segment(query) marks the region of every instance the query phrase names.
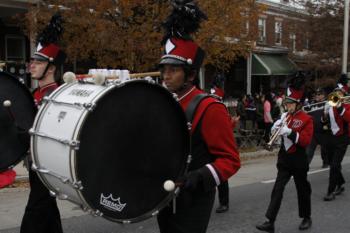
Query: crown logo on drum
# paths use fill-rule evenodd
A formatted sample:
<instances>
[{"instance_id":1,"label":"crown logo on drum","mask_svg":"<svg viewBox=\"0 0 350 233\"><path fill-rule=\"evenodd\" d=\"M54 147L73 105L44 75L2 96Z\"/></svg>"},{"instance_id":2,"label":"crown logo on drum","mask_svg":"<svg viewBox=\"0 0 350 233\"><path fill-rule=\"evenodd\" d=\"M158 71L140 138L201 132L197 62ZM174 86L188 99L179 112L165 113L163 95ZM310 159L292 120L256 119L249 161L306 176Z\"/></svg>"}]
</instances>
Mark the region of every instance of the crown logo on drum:
<instances>
[{"instance_id":1,"label":"crown logo on drum","mask_svg":"<svg viewBox=\"0 0 350 233\"><path fill-rule=\"evenodd\" d=\"M120 212L125 208L126 204L127 203L123 204L120 201L120 197L119 197L116 199L113 198L113 197L111 193L108 197L105 197L101 192L100 203L100 204L107 208L108 209L113 210L111 211L116 211Z\"/></svg>"}]
</instances>

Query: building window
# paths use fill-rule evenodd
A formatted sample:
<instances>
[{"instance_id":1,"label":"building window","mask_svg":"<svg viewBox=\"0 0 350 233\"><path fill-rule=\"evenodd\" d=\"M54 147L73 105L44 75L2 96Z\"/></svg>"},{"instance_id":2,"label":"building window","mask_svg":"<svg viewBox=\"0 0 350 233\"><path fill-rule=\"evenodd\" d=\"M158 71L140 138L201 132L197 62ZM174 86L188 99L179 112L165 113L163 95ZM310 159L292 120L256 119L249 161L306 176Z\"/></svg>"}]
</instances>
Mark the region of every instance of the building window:
<instances>
[{"instance_id":1,"label":"building window","mask_svg":"<svg viewBox=\"0 0 350 233\"><path fill-rule=\"evenodd\" d=\"M24 62L25 60L25 41L24 37L20 36L10 35L6 35L5 38L5 59L8 61L13 61Z\"/></svg>"},{"instance_id":2,"label":"building window","mask_svg":"<svg viewBox=\"0 0 350 233\"><path fill-rule=\"evenodd\" d=\"M296 35L295 33L291 33L290 36L289 40L290 38L290 47L293 52L297 51L296 50Z\"/></svg>"},{"instance_id":3,"label":"building window","mask_svg":"<svg viewBox=\"0 0 350 233\"><path fill-rule=\"evenodd\" d=\"M258 42L265 43L266 43L266 19L262 18L259 18L258 23Z\"/></svg>"},{"instance_id":4,"label":"building window","mask_svg":"<svg viewBox=\"0 0 350 233\"><path fill-rule=\"evenodd\" d=\"M242 23L242 27L241 25L242 31L242 36L247 36L249 33L249 21L247 20L243 20Z\"/></svg>"},{"instance_id":5,"label":"building window","mask_svg":"<svg viewBox=\"0 0 350 233\"><path fill-rule=\"evenodd\" d=\"M308 32L306 34L305 42L305 46L304 46L306 50L309 50L310 46L310 42L309 38L310 36Z\"/></svg>"},{"instance_id":6,"label":"building window","mask_svg":"<svg viewBox=\"0 0 350 233\"><path fill-rule=\"evenodd\" d=\"M282 44L282 23L281 21L277 21L276 23L275 21L275 44L280 45Z\"/></svg>"}]
</instances>

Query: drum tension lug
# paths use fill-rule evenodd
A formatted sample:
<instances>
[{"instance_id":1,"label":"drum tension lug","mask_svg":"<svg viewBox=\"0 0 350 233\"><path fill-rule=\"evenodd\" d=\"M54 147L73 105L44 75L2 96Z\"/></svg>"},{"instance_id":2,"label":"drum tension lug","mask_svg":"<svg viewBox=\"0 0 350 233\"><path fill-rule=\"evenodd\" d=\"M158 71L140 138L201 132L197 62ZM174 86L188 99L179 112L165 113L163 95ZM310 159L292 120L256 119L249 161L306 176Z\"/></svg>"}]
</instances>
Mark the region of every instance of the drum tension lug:
<instances>
[{"instance_id":1,"label":"drum tension lug","mask_svg":"<svg viewBox=\"0 0 350 233\"><path fill-rule=\"evenodd\" d=\"M70 140L69 145L75 150L79 150L80 142L78 141L73 141L75 140L71 141Z\"/></svg>"},{"instance_id":2,"label":"drum tension lug","mask_svg":"<svg viewBox=\"0 0 350 233\"><path fill-rule=\"evenodd\" d=\"M79 190L83 190L82 182L80 181L76 181L72 183L72 186L77 189Z\"/></svg>"},{"instance_id":3,"label":"drum tension lug","mask_svg":"<svg viewBox=\"0 0 350 233\"><path fill-rule=\"evenodd\" d=\"M153 217L159 214L159 211L158 210L152 213L152 217Z\"/></svg>"},{"instance_id":4,"label":"drum tension lug","mask_svg":"<svg viewBox=\"0 0 350 233\"><path fill-rule=\"evenodd\" d=\"M95 217L102 217L103 215L103 213L101 211L97 210L91 210L91 214Z\"/></svg>"},{"instance_id":5,"label":"drum tension lug","mask_svg":"<svg viewBox=\"0 0 350 233\"><path fill-rule=\"evenodd\" d=\"M89 103L85 103L84 102L83 107L89 111L90 112L91 112L95 109L96 105L97 104Z\"/></svg>"},{"instance_id":6,"label":"drum tension lug","mask_svg":"<svg viewBox=\"0 0 350 233\"><path fill-rule=\"evenodd\" d=\"M57 197L57 193L54 192L50 190L49 192L50 196L55 197Z\"/></svg>"},{"instance_id":7,"label":"drum tension lug","mask_svg":"<svg viewBox=\"0 0 350 233\"><path fill-rule=\"evenodd\" d=\"M61 194L57 195L57 198L61 200L67 200L68 199L68 195L64 194Z\"/></svg>"}]
</instances>

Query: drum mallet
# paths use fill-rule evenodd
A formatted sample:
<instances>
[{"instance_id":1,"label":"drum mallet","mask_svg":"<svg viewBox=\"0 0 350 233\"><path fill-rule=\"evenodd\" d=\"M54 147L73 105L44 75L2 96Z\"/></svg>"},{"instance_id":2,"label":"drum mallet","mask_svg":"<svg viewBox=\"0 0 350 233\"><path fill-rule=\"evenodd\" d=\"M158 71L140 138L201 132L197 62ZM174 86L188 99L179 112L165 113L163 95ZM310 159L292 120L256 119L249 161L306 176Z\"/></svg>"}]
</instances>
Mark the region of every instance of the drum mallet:
<instances>
[{"instance_id":1,"label":"drum mallet","mask_svg":"<svg viewBox=\"0 0 350 233\"><path fill-rule=\"evenodd\" d=\"M9 116L14 123L15 123L15 118L13 113L11 109L12 103L10 100L5 100L3 103L4 108L7 110Z\"/></svg>"},{"instance_id":2,"label":"drum mallet","mask_svg":"<svg viewBox=\"0 0 350 233\"><path fill-rule=\"evenodd\" d=\"M164 190L170 192L174 191L177 188L181 188L179 187L183 186L183 183L177 182L175 183L174 181L170 180L166 180L163 185Z\"/></svg>"}]
</instances>

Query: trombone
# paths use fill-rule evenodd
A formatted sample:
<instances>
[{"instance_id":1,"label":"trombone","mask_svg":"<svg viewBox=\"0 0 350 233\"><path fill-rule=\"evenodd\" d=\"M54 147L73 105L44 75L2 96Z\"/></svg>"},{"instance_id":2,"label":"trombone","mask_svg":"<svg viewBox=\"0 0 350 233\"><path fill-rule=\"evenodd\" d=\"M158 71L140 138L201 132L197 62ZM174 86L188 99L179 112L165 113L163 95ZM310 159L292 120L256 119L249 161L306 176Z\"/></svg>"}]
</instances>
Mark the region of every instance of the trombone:
<instances>
[{"instance_id":1,"label":"trombone","mask_svg":"<svg viewBox=\"0 0 350 233\"><path fill-rule=\"evenodd\" d=\"M342 103L350 104L350 96L342 96L337 93L337 91L333 91L335 92L331 92L327 97L327 100L325 101L320 102L312 104L309 104L302 107L303 111L304 111L307 113L313 112L322 109L324 109L325 104L327 103L331 106L334 107Z\"/></svg>"},{"instance_id":2,"label":"trombone","mask_svg":"<svg viewBox=\"0 0 350 233\"><path fill-rule=\"evenodd\" d=\"M325 104L329 101L321 101L323 102L319 102L311 104L306 105L302 107L302 110L307 113L313 112L316 111L323 109L324 109Z\"/></svg>"},{"instance_id":3,"label":"trombone","mask_svg":"<svg viewBox=\"0 0 350 233\"><path fill-rule=\"evenodd\" d=\"M337 91L333 91L335 92L330 93L327 98L328 100L328 104L329 102L330 106L334 107L338 105L340 104L338 103L344 103L349 104L350 102L350 96L342 96L337 93Z\"/></svg>"}]
</instances>

